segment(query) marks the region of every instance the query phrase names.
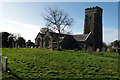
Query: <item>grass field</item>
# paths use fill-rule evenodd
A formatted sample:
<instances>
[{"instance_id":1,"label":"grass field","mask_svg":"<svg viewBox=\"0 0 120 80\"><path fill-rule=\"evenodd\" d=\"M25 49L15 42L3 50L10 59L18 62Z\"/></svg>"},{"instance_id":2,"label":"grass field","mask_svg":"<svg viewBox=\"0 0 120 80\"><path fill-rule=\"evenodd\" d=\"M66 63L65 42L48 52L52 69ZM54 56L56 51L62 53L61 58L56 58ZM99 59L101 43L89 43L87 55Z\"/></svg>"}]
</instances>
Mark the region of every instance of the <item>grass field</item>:
<instances>
[{"instance_id":1,"label":"grass field","mask_svg":"<svg viewBox=\"0 0 120 80\"><path fill-rule=\"evenodd\" d=\"M59 51L44 49L37 49L23 48L19 49L11 48L12 49L7 48L3 48L2 51L2 56L7 56L8 58L8 70L11 72L3 72L2 77L4 79L8 79L12 78L21 80L22 79L31 79L56 78L106 78L104 79L113 78L118 78L119 74L118 76L118 53L110 53L104 52L103 55L97 54L89 53L78 51Z\"/></svg>"}]
</instances>

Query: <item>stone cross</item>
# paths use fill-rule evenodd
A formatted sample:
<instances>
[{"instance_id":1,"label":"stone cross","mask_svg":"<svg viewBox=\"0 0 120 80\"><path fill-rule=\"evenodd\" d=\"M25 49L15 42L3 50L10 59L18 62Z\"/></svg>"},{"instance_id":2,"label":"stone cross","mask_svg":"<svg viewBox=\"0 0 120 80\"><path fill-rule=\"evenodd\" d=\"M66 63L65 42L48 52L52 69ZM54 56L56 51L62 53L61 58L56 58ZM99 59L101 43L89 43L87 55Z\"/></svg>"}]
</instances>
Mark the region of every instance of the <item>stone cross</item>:
<instances>
[{"instance_id":1,"label":"stone cross","mask_svg":"<svg viewBox=\"0 0 120 80\"><path fill-rule=\"evenodd\" d=\"M5 55L3 58L3 71L7 71L7 59L8 59Z\"/></svg>"}]
</instances>

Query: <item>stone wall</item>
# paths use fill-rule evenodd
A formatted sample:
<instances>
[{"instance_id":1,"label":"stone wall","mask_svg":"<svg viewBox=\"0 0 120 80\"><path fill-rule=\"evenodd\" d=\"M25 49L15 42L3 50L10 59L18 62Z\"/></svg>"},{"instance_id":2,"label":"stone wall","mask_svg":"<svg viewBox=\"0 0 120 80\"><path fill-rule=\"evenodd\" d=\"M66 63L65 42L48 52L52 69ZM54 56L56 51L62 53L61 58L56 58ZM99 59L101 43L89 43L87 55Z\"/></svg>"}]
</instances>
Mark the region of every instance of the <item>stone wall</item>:
<instances>
[{"instance_id":1,"label":"stone wall","mask_svg":"<svg viewBox=\"0 0 120 80\"><path fill-rule=\"evenodd\" d=\"M89 34L87 33L92 32L93 37L92 41L93 41L92 45L96 48L94 48L95 51L98 47L101 51L102 47L102 41L103 43L102 34L102 9L101 8L96 6L97 7L89 8L85 9L85 19L84 30L84 34Z\"/></svg>"}]
</instances>

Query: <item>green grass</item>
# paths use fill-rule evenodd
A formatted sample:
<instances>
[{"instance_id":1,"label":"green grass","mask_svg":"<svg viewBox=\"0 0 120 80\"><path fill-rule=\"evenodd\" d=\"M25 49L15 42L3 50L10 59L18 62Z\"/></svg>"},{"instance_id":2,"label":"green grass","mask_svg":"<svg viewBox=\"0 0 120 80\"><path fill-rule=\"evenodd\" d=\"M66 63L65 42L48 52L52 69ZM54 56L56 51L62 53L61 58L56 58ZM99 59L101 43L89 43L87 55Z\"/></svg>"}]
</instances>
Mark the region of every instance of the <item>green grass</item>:
<instances>
[{"instance_id":1,"label":"green grass","mask_svg":"<svg viewBox=\"0 0 120 80\"><path fill-rule=\"evenodd\" d=\"M12 49L7 48L3 48L2 51L2 56L7 56L8 58L8 69L10 70L9 74L8 72L3 72L3 79L8 79L12 78L17 79L31 79L54 78L106 78L104 79L111 78L118 78L118 53L110 53L104 52L103 55L97 54L88 53L79 51L75 52L76 51L57 51L45 49L33 49L23 48L19 49L11 48Z\"/></svg>"}]
</instances>

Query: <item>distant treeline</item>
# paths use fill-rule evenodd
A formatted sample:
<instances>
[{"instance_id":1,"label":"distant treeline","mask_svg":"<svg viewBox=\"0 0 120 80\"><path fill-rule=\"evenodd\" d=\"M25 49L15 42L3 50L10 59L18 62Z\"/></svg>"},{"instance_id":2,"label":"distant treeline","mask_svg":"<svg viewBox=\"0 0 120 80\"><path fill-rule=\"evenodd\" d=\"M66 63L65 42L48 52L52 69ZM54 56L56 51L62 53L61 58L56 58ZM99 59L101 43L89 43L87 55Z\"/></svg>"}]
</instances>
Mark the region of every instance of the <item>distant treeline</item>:
<instances>
[{"instance_id":1,"label":"distant treeline","mask_svg":"<svg viewBox=\"0 0 120 80\"><path fill-rule=\"evenodd\" d=\"M0 32L0 48L2 46L2 48L7 48L20 47L31 47L36 45L32 42L31 41L31 40L26 41L23 37L20 36L20 34L17 34L13 33L15 34L11 33L5 32ZM112 47L116 48L120 48L120 40L116 40L112 42L108 45L107 46L105 42L103 43L103 47L110 48L111 47L112 49ZM1 45L1 44L2 44L3 45Z\"/></svg>"},{"instance_id":2,"label":"distant treeline","mask_svg":"<svg viewBox=\"0 0 120 80\"><path fill-rule=\"evenodd\" d=\"M34 45L33 41L32 43L31 40L28 40L26 43L26 41L22 36L21 38L20 34L14 34L6 32L0 32L0 36L3 36L1 38L3 39L0 39L2 43L2 48L7 48L20 47L30 47Z\"/></svg>"}]
</instances>

